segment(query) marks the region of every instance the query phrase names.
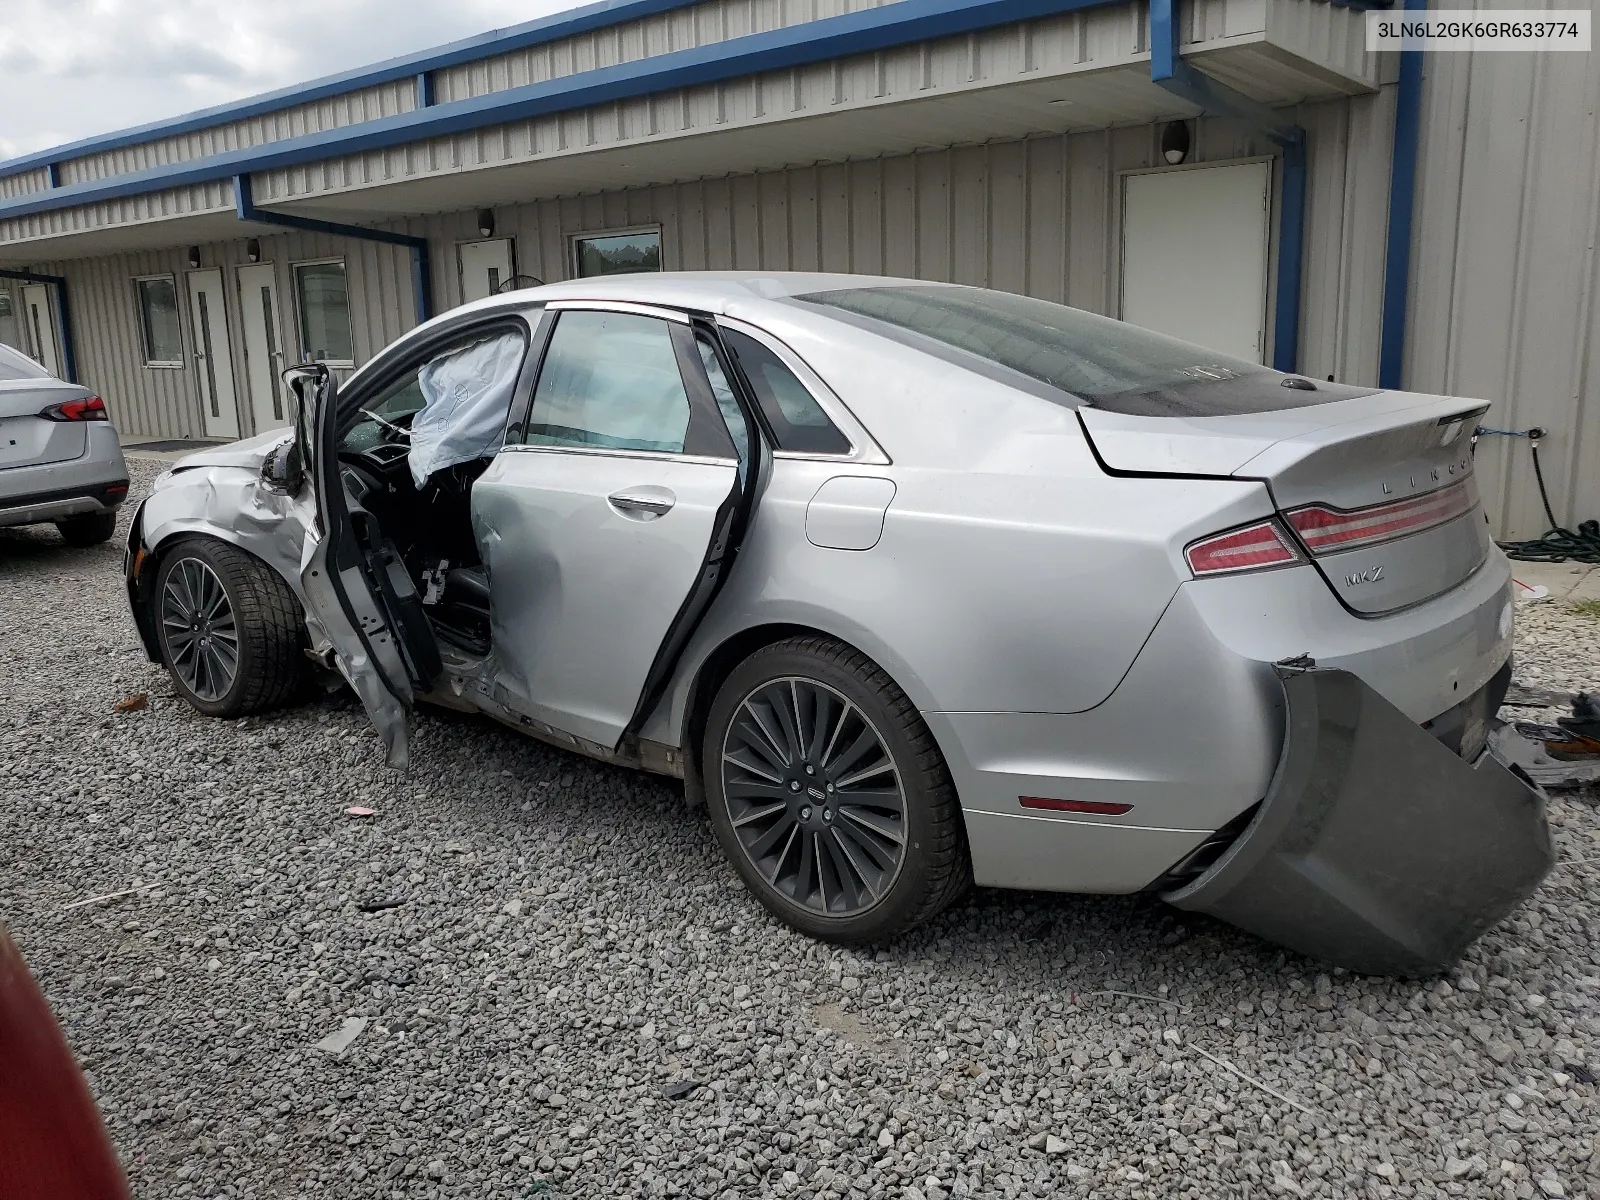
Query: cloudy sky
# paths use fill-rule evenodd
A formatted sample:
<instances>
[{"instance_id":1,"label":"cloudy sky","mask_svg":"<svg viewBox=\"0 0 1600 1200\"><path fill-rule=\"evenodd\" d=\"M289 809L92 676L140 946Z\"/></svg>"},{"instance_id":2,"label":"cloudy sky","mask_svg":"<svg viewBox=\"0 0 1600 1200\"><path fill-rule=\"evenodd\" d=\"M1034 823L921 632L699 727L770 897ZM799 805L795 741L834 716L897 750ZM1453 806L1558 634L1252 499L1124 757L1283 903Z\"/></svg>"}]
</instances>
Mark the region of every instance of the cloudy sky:
<instances>
[{"instance_id":1,"label":"cloudy sky","mask_svg":"<svg viewBox=\"0 0 1600 1200\"><path fill-rule=\"evenodd\" d=\"M168 117L575 7L580 0L0 0L0 160L98 133Z\"/></svg>"}]
</instances>

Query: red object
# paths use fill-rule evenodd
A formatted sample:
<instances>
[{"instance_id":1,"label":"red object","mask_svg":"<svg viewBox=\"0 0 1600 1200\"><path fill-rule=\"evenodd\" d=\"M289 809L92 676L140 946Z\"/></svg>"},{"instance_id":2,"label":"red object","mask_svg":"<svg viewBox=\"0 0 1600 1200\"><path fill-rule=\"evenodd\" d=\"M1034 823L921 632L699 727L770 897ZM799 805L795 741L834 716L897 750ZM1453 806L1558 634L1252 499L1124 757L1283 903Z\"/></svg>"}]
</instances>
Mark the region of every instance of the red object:
<instances>
[{"instance_id":1,"label":"red object","mask_svg":"<svg viewBox=\"0 0 1600 1200\"><path fill-rule=\"evenodd\" d=\"M0 926L0 1196L8 1200L130 1200L126 1180L85 1081L47 1003L6 931Z\"/></svg>"},{"instance_id":2,"label":"red object","mask_svg":"<svg viewBox=\"0 0 1600 1200\"><path fill-rule=\"evenodd\" d=\"M1018 800L1023 807L1030 808L1100 815L1121 815L1131 810L1133 805L1123 803L1067 800L1052 798L1029 796L1021 796Z\"/></svg>"},{"instance_id":3,"label":"red object","mask_svg":"<svg viewBox=\"0 0 1600 1200\"><path fill-rule=\"evenodd\" d=\"M39 414L44 418L57 421L100 421L109 420L103 399L95 396L60 403L45 409Z\"/></svg>"},{"instance_id":4,"label":"red object","mask_svg":"<svg viewBox=\"0 0 1600 1200\"><path fill-rule=\"evenodd\" d=\"M1478 507L1479 499L1473 477L1469 476L1458 482L1433 491L1401 500L1354 510L1340 510L1324 505L1311 505L1296 509L1286 515L1313 555L1368 546L1395 539L1436 527L1469 513Z\"/></svg>"},{"instance_id":5,"label":"red object","mask_svg":"<svg viewBox=\"0 0 1600 1200\"><path fill-rule=\"evenodd\" d=\"M1196 576L1204 576L1288 565L1301 560L1301 556L1277 522L1269 519L1246 527L1210 536L1191 544L1185 551L1187 561Z\"/></svg>"}]
</instances>

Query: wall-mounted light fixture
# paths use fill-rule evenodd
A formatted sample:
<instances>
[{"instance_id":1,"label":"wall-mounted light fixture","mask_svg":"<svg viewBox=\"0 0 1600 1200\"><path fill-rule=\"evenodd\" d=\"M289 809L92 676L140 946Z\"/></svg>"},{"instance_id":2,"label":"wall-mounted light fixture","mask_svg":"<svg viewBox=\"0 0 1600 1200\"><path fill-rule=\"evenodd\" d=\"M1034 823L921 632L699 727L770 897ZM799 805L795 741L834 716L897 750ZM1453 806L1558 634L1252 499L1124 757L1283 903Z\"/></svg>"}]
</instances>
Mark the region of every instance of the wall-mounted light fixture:
<instances>
[{"instance_id":1,"label":"wall-mounted light fixture","mask_svg":"<svg viewBox=\"0 0 1600 1200\"><path fill-rule=\"evenodd\" d=\"M189 268L198 268L201 264L201 254L199 246L189 246L187 255Z\"/></svg>"},{"instance_id":2,"label":"wall-mounted light fixture","mask_svg":"<svg viewBox=\"0 0 1600 1200\"><path fill-rule=\"evenodd\" d=\"M1187 121L1171 121L1163 128L1161 139L1161 149L1163 158L1168 165L1179 165L1186 159L1190 150L1190 135Z\"/></svg>"},{"instance_id":3,"label":"wall-mounted light fixture","mask_svg":"<svg viewBox=\"0 0 1600 1200\"><path fill-rule=\"evenodd\" d=\"M259 240L252 238L247 241L246 248L246 257L250 263L258 263L261 258L261 252Z\"/></svg>"},{"instance_id":4,"label":"wall-mounted light fixture","mask_svg":"<svg viewBox=\"0 0 1600 1200\"><path fill-rule=\"evenodd\" d=\"M483 238L493 237L495 230L494 212L490 209L483 209L478 212L478 231Z\"/></svg>"}]
</instances>

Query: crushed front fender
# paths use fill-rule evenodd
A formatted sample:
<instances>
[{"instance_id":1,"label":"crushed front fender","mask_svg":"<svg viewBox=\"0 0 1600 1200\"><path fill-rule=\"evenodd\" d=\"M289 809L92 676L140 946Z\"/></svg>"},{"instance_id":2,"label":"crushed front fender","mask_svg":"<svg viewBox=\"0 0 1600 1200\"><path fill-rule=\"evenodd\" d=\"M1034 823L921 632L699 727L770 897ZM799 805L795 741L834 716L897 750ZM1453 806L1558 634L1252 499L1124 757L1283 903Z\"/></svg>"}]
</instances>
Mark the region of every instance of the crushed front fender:
<instances>
[{"instance_id":1,"label":"crushed front fender","mask_svg":"<svg viewBox=\"0 0 1600 1200\"><path fill-rule=\"evenodd\" d=\"M1272 785L1247 828L1204 874L1162 898L1181 908L1205 912L1301 953L1365 974L1412 976L1434 974L1452 965L1475 939L1525 901L1553 865L1554 853L1541 792L1487 750L1470 765L1348 671L1283 666L1278 671L1285 695L1286 735Z\"/></svg>"}]
</instances>

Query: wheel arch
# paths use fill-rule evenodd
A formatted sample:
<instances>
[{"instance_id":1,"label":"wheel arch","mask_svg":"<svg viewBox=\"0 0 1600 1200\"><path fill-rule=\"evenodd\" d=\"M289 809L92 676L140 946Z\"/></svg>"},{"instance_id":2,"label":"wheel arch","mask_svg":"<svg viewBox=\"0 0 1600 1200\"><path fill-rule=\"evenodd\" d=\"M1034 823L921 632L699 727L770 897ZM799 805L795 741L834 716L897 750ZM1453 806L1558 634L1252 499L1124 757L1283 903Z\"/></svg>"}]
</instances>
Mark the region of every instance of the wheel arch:
<instances>
[{"instance_id":1,"label":"wheel arch","mask_svg":"<svg viewBox=\"0 0 1600 1200\"><path fill-rule=\"evenodd\" d=\"M151 604L162 565L166 557L187 543L208 540L227 545L272 569L285 580L304 612L304 601L300 594L298 579L259 553L233 531L219 528L207 521L180 518L165 523L158 538L153 543L144 529L139 530L140 544L146 554L135 577L130 577L129 588L134 611L134 622L149 661L159 664L162 660Z\"/></svg>"}]
</instances>

